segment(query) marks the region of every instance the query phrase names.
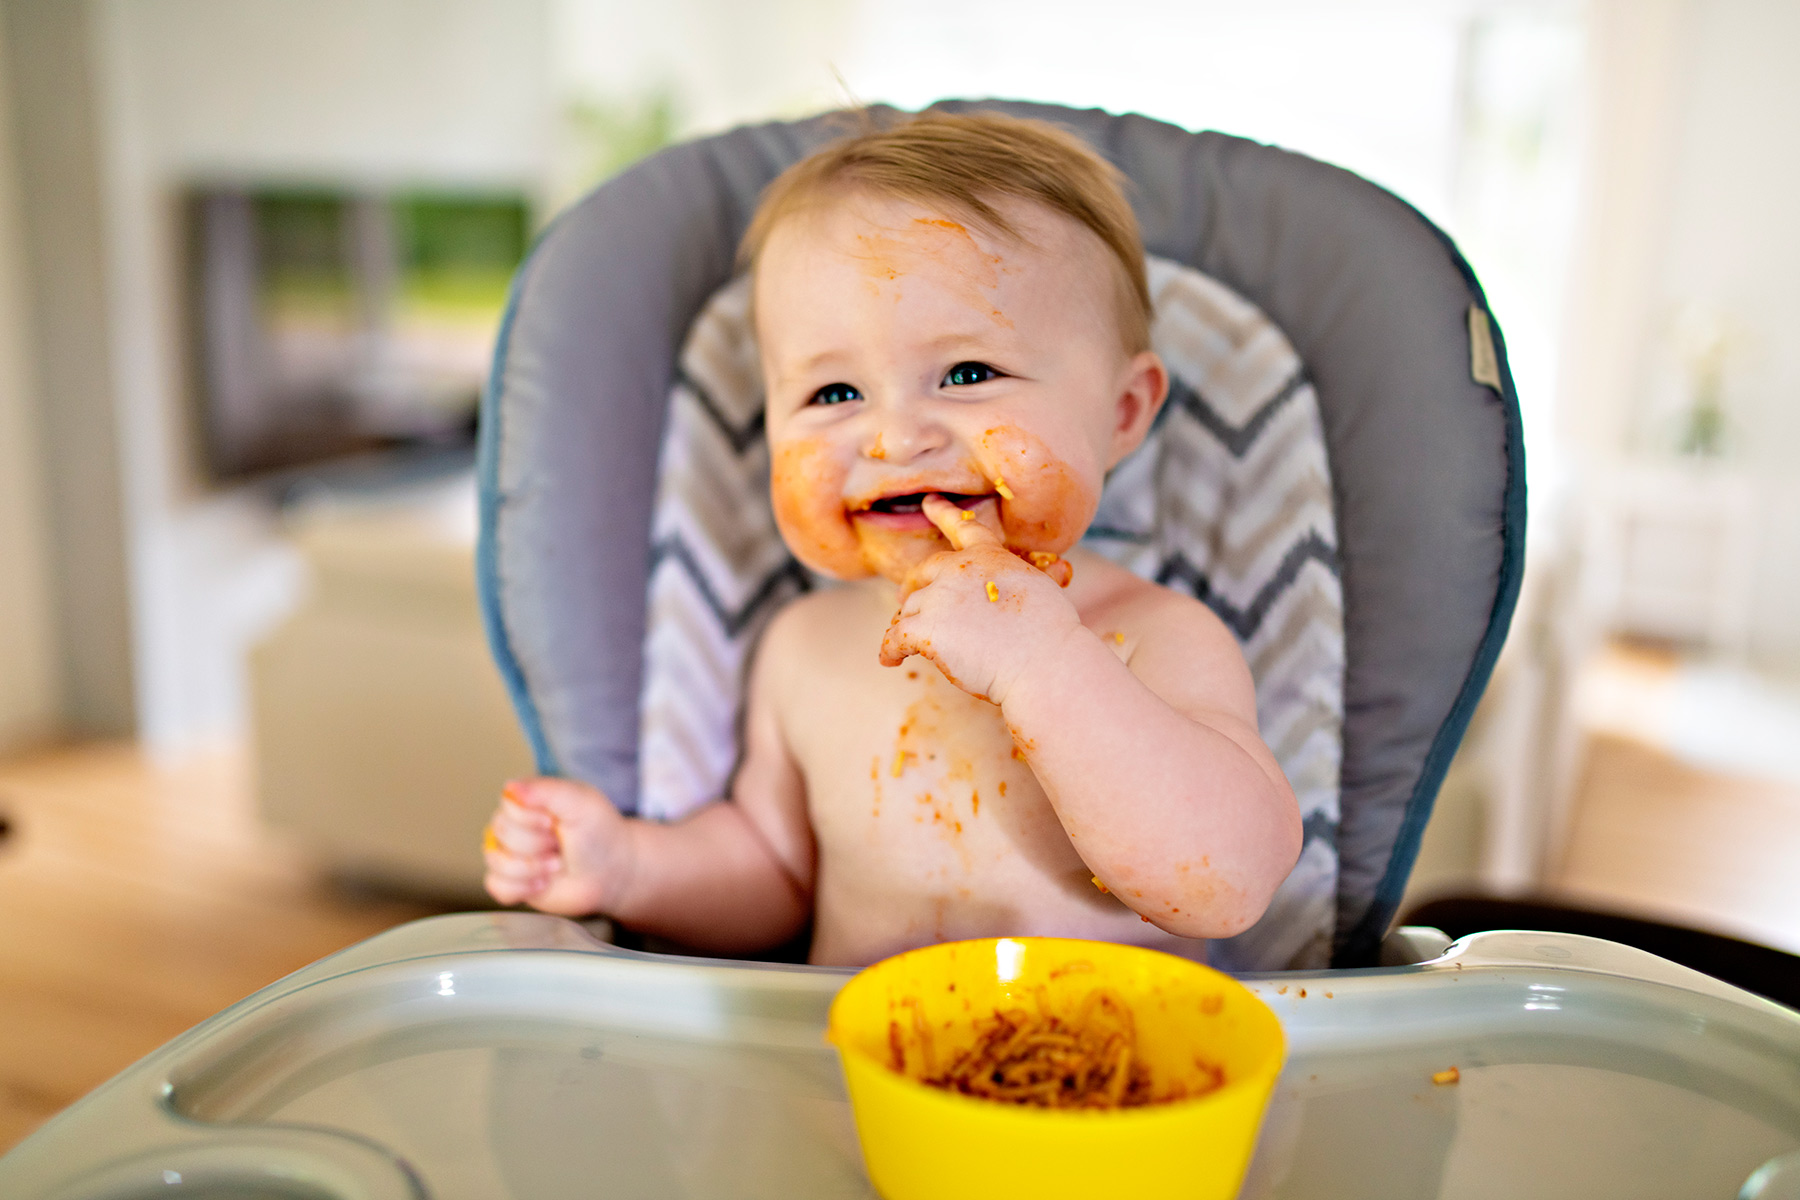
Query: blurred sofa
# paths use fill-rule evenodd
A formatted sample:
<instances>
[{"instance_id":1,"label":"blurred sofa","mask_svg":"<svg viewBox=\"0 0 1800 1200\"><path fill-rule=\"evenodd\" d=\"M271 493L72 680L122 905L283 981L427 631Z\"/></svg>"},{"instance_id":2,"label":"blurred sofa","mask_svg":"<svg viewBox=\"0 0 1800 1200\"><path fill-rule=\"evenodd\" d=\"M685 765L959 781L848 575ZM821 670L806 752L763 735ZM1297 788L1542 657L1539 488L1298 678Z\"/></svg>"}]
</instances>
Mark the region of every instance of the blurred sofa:
<instances>
[{"instance_id":1,"label":"blurred sofa","mask_svg":"<svg viewBox=\"0 0 1800 1200\"><path fill-rule=\"evenodd\" d=\"M532 761L484 639L474 584L473 491L460 481L404 502L328 506L294 520L295 539L311 571L311 592L295 613L252 651L250 678L258 805L267 824L292 836L338 874L449 899L480 900L480 837L504 779L532 772Z\"/></svg>"}]
</instances>

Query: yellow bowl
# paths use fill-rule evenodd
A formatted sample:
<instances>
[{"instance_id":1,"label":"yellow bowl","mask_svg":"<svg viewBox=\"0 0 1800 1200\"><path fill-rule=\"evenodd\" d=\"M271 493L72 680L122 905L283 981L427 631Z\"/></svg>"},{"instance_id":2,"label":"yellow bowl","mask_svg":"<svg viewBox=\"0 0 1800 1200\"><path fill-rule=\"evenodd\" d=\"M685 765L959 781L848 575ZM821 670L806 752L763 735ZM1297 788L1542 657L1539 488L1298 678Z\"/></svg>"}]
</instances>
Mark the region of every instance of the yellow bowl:
<instances>
[{"instance_id":1,"label":"yellow bowl","mask_svg":"<svg viewBox=\"0 0 1800 1200\"><path fill-rule=\"evenodd\" d=\"M1264 1002L1226 975L1190 961L1138 947L1063 938L980 939L932 946L888 959L861 972L839 993L830 1010L828 1034L840 1053L868 1173L885 1200L1032 1200L1181 1197L1227 1200L1235 1195L1248 1165L1265 1107L1285 1055L1281 1023ZM1094 988L1106 988L1128 1004L1134 1018L1138 1051L1157 1089L1210 1084L1207 1066L1221 1071L1224 1085L1197 1098L1108 1110L1027 1107L976 1098L926 1085L891 1068L890 1037L909 1035L916 1010L940 1057L975 1043L974 1022L1004 1007L1044 1005L1051 1012L1066 1012Z\"/></svg>"}]
</instances>

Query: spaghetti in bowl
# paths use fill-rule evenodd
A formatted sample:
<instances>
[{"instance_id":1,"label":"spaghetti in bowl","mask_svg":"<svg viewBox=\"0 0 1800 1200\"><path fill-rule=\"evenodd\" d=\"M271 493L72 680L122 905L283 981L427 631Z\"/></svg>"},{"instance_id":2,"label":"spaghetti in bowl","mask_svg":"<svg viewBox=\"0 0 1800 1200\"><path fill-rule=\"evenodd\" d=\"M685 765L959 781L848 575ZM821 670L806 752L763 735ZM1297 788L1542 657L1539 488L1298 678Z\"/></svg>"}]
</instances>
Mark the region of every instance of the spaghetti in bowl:
<instances>
[{"instance_id":1,"label":"spaghetti in bowl","mask_svg":"<svg viewBox=\"0 0 1800 1200\"><path fill-rule=\"evenodd\" d=\"M840 992L831 1009L828 1036L839 1049L870 1179L887 1200L953 1200L1028 1194L1036 1200L1103 1195L1228 1198L1238 1191L1286 1047L1272 1010L1232 979L1197 963L1140 947L1052 938L1005 938L946 943L892 957L861 972Z\"/></svg>"}]
</instances>

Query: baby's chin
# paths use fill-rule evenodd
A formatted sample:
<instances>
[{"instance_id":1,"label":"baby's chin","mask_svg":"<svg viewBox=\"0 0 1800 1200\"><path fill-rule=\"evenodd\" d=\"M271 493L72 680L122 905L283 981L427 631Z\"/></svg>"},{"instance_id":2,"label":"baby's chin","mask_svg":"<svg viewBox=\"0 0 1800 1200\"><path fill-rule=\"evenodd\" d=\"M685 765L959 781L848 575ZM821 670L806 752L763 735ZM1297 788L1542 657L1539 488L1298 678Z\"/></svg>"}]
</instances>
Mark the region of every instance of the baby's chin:
<instances>
[{"instance_id":1,"label":"baby's chin","mask_svg":"<svg viewBox=\"0 0 1800 1200\"><path fill-rule=\"evenodd\" d=\"M933 529L916 531L894 532L859 539L859 561L845 573L834 572L827 566L826 573L838 578L855 579L879 578L894 584L901 584L911 571L936 554L950 549L948 542ZM850 565L841 563L840 571Z\"/></svg>"},{"instance_id":2,"label":"baby's chin","mask_svg":"<svg viewBox=\"0 0 1800 1200\"><path fill-rule=\"evenodd\" d=\"M848 556L825 557L794 550L795 557L812 572L842 582L882 580L894 585L902 585L911 572L934 555L952 549L946 539L934 532L908 535L890 535L877 539L865 539L859 546L860 553L852 559ZM1008 549L1028 560L1031 553L1042 550L1056 556L1067 553L1071 546L1015 546L1008 543Z\"/></svg>"},{"instance_id":3,"label":"baby's chin","mask_svg":"<svg viewBox=\"0 0 1800 1200\"><path fill-rule=\"evenodd\" d=\"M879 536L844 539L820 539L817 544L795 544L799 539L788 538L789 549L800 562L814 573L842 582L883 579L895 584L902 583L910 572L935 554L950 549L948 542L934 530L886 532Z\"/></svg>"}]
</instances>

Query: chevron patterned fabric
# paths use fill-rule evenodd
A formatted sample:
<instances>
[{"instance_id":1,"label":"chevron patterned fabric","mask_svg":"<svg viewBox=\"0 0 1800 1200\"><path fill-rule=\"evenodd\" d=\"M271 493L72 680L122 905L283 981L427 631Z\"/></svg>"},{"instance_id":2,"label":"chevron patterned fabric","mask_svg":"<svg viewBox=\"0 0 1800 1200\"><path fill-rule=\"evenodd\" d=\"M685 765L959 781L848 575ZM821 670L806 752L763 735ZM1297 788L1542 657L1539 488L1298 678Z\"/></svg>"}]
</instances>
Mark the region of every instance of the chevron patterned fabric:
<instances>
[{"instance_id":1,"label":"chevron patterned fabric","mask_svg":"<svg viewBox=\"0 0 1800 1200\"><path fill-rule=\"evenodd\" d=\"M641 711L639 813L650 818L675 819L722 795L736 759L744 670L757 634L782 603L814 585L809 573L790 555L777 530L769 499L769 455L763 434L762 385L749 314L749 281L745 276L722 288L702 310L681 352L663 441L653 519Z\"/></svg>"},{"instance_id":2,"label":"chevron patterned fabric","mask_svg":"<svg viewBox=\"0 0 1800 1200\"><path fill-rule=\"evenodd\" d=\"M1290 341L1263 313L1225 286L1189 268L1152 257L1148 275L1156 314L1151 338L1172 374L1171 395L1153 433L1110 475L1087 545L1145 577L1196 596L1216 612L1241 642L1257 686L1259 729L1299 798L1306 836L1301 858L1261 921L1248 932L1212 946L1214 963L1236 971L1328 967L1335 921L1345 638L1329 463L1316 394Z\"/></svg>"},{"instance_id":3,"label":"chevron patterned fabric","mask_svg":"<svg viewBox=\"0 0 1800 1200\"><path fill-rule=\"evenodd\" d=\"M1335 916L1344 657L1343 608L1329 470L1316 395L1290 342L1260 311L1219 283L1190 269L1152 257L1149 276L1157 314L1152 340L1174 375L1170 398L1150 438L1110 476L1086 544L1147 578L1191 593L1214 609L1239 638L1257 682L1259 727L1299 796L1306 832L1303 855L1261 922L1237 938L1213 944L1215 961L1235 971L1328 966ZM747 279L722 288L701 312L681 353L663 446L654 518L640 740L640 813L656 818L676 818L723 794L736 760L744 671L760 629L783 602L820 584L786 551L770 510L759 369L749 320Z\"/></svg>"}]
</instances>

